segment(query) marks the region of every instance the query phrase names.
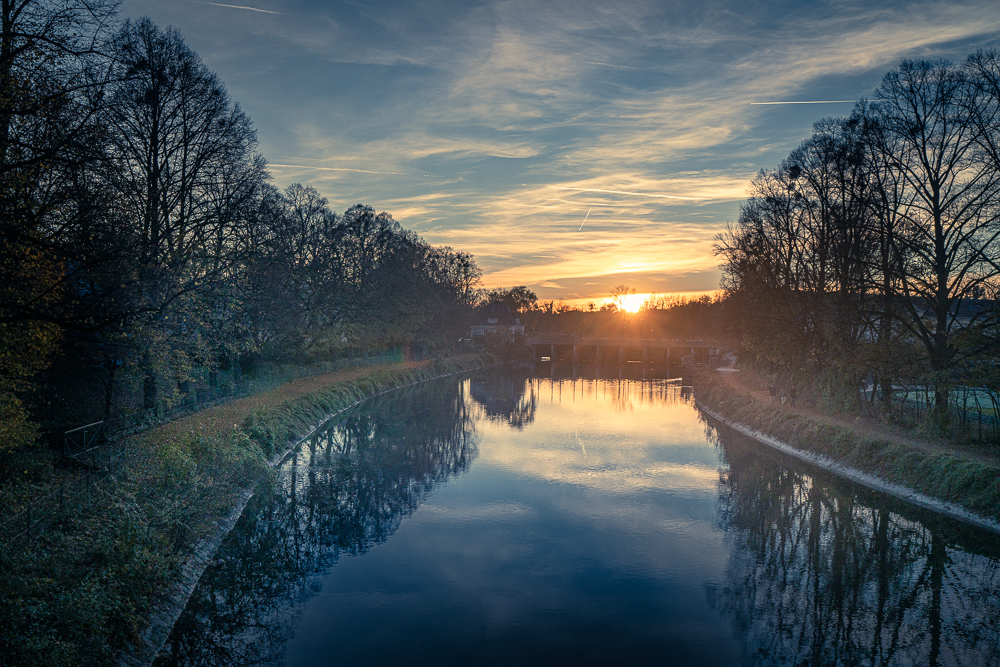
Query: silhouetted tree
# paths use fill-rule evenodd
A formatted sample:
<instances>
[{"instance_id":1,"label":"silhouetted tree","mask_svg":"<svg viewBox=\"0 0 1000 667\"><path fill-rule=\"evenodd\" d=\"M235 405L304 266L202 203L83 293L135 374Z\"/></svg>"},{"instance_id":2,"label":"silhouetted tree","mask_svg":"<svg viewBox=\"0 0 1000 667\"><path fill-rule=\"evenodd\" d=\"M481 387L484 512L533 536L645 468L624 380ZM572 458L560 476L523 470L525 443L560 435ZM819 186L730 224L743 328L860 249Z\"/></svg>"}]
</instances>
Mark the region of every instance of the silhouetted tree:
<instances>
[{"instance_id":1,"label":"silhouetted tree","mask_svg":"<svg viewBox=\"0 0 1000 667\"><path fill-rule=\"evenodd\" d=\"M968 325L958 319L962 300L973 298L1000 275L1000 219L997 212L1000 173L982 146L983 132L978 131L972 108L979 108L979 88L970 81L969 70L946 63L905 61L884 78L868 111L890 140L880 145L892 149L882 162L902 188L897 214L901 229L896 239L905 259L899 277L905 326L926 349L935 395L935 407L938 421L945 424L954 368L961 355L955 344L954 332Z\"/></svg>"},{"instance_id":2,"label":"silhouetted tree","mask_svg":"<svg viewBox=\"0 0 1000 667\"><path fill-rule=\"evenodd\" d=\"M94 115L100 107L105 60L101 53L105 26L114 13L115 3L98 0L0 0L0 330L0 420L3 424L0 449L9 449L30 440L31 429L21 401L32 387L34 378L55 352L61 326L67 324L65 314L59 307L69 292L66 275L71 269L60 256L61 232L71 215L72 203L68 196L76 164L93 128Z\"/></svg>"},{"instance_id":3,"label":"silhouetted tree","mask_svg":"<svg viewBox=\"0 0 1000 667\"><path fill-rule=\"evenodd\" d=\"M814 134L774 170L759 173L738 220L719 238L716 250L723 260L723 285L737 319L746 356L780 373L801 368L818 389L850 398L865 378L876 377L884 401L891 402L894 375L920 375L934 390L937 423L947 423L950 388L976 358L995 345L984 324L992 309L968 307L977 299L994 292L1000 272L1000 172L997 157L998 79L995 53L979 53L962 65L906 61L885 76L872 101L860 103L850 118L817 122ZM911 348L915 344L923 348L923 370L913 366Z\"/></svg>"},{"instance_id":4,"label":"silhouetted tree","mask_svg":"<svg viewBox=\"0 0 1000 667\"><path fill-rule=\"evenodd\" d=\"M183 42L176 30L161 31L148 19L126 21L114 39L115 79L107 110L110 155L106 186L118 194L123 218L128 222L135 245L130 250L142 284L141 303L135 304L136 312L156 315L146 321L151 344L142 362L146 373L146 405L150 407L155 399L157 359L150 351L169 354L168 339L193 341L190 331L204 314L203 305L193 297L226 277L227 271L235 264L234 231L243 202L255 196L265 175L263 161L256 152L256 137L251 123L239 107L231 103L223 86Z\"/></svg>"},{"instance_id":5,"label":"silhouetted tree","mask_svg":"<svg viewBox=\"0 0 1000 667\"><path fill-rule=\"evenodd\" d=\"M485 291L482 296L482 301L486 303L504 303L510 307L513 312L521 312L532 310L536 307L538 300L537 296L533 291L522 285L509 288L498 287Z\"/></svg>"}]
</instances>

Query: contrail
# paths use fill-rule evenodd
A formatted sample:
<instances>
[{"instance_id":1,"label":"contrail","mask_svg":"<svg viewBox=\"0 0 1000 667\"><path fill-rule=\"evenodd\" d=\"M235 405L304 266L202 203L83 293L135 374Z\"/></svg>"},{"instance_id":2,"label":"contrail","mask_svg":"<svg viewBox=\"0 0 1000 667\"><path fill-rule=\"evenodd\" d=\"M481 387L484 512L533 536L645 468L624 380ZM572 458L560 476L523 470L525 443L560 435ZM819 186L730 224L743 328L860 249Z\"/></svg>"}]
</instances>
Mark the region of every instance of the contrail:
<instances>
[{"instance_id":1,"label":"contrail","mask_svg":"<svg viewBox=\"0 0 1000 667\"><path fill-rule=\"evenodd\" d=\"M230 8L248 10L263 13L283 15L283 13L274 11L261 9L253 7L218 3L199 0L191 0L199 4L203 4L226 8Z\"/></svg>"},{"instance_id":2,"label":"contrail","mask_svg":"<svg viewBox=\"0 0 1000 667\"><path fill-rule=\"evenodd\" d=\"M345 171L372 174L387 175L413 175L405 172L397 172L375 171L350 168L337 168L314 166L301 165L283 164L273 164L273 163L268 166L283 168L291 168L310 169L332 171Z\"/></svg>"},{"instance_id":3,"label":"contrail","mask_svg":"<svg viewBox=\"0 0 1000 667\"><path fill-rule=\"evenodd\" d=\"M704 200L709 198L699 197L693 197L646 193L614 190L585 188L558 186L549 185L550 188L575 191L603 193L618 194L656 198L662 198L686 200Z\"/></svg>"},{"instance_id":4,"label":"contrail","mask_svg":"<svg viewBox=\"0 0 1000 667\"><path fill-rule=\"evenodd\" d=\"M562 198L545 198L544 201L555 201L563 203L577 205L577 202L573 202ZM592 204L591 207L608 207L615 208L620 207L620 204Z\"/></svg>"},{"instance_id":5,"label":"contrail","mask_svg":"<svg viewBox=\"0 0 1000 667\"><path fill-rule=\"evenodd\" d=\"M583 61L583 64L588 64L601 66L620 69L632 70L639 71L639 68L632 67L612 64L608 63L601 62L587 61Z\"/></svg>"},{"instance_id":6,"label":"contrail","mask_svg":"<svg viewBox=\"0 0 1000 667\"><path fill-rule=\"evenodd\" d=\"M582 222L578 231L581 231L591 212L593 207L591 207L588 211L583 222Z\"/></svg>"},{"instance_id":7,"label":"contrail","mask_svg":"<svg viewBox=\"0 0 1000 667\"><path fill-rule=\"evenodd\" d=\"M749 105L775 105L798 104L820 104L843 103L853 103L857 100L815 100L813 101L784 101L762 102L750 102Z\"/></svg>"}]
</instances>

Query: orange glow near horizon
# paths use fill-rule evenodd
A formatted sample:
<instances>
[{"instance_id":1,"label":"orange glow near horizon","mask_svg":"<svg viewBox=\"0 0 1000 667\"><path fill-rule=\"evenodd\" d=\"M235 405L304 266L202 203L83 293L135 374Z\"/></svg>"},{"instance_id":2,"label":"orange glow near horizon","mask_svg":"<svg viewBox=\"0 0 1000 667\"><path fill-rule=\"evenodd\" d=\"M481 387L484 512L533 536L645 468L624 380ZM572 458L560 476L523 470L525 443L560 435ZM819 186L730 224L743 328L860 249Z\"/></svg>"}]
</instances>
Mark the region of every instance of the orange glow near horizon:
<instances>
[{"instance_id":1,"label":"orange glow near horizon","mask_svg":"<svg viewBox=\"0 0 1000 667\"><path fill-rule=\"evenodd\" d=\"M650 297L663 297L668 300L690 301L706 296L714 298L721 294L721 290L708 290L704 291L676 292L662 293L646 292L629 295L626 307L626 312L638 312ZM556 299L539 296L539 304L554 301L556 307L565 306L585 311L598 310L604 305L613 303L613 299L609 296L600 296L566 299Z\"/></svg>"}]
</instances>

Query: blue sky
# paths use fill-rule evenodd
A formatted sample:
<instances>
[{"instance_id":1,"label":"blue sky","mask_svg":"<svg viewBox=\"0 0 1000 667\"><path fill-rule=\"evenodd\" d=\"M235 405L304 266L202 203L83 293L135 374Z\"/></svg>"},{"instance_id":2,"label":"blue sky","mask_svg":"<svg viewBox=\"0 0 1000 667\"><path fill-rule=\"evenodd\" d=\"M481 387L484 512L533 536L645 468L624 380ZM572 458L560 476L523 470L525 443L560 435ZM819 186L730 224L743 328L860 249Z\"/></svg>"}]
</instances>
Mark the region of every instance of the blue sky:
<instances>
[{"instance_id":1,"label":"blue sky","mask_svg":"<svg viewBox=\"0 0 1000 667\"><path fill-rule=\"evenodd\" d=\"M304 0L124 0L121 14L177 27L253 119L276 185L301 182L316 187L338 212L360 202L384 210L428 241L475 253L489 286L527 284L546 300L598 299L623 282L642 292L684 292L716 289L719 278L711 240L736 214L750 180L759 169L772 167L809 134L813 121L850 112L851 103L765 105L753 103L853 100L870 95L886 71L905 58L961 59L978 48L1000 48L1000 14L995 0L964 2L766 2L757 0L688 2L484 1L427 0L367 2Z\"/></svg>"}]
</instances>

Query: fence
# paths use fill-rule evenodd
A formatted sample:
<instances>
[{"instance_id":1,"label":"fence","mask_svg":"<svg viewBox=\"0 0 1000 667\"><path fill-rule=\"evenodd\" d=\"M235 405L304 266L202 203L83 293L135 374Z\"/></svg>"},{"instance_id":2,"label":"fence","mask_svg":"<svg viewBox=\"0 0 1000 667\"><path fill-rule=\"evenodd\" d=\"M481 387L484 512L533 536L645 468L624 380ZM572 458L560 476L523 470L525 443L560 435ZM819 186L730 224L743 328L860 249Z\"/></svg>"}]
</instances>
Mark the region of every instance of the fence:
<instances>
[{"instance_id":1,"label":"fence","mask_svg":"<svg viewBox=\"0 0 1000 667\"><path fill-rule=\"evenodd\" d=\"M103 447L101 453L93 455L92 460L97 460L98 456L104 460L103 467L97 468L82 463L83 469L74 475L61 478L57 484L50 484L45 493L28 499L23 508L0 522L0 547L6 548L27 543L41 534L56 521L60 521L77 508L90 501L94 488L101 483L115 470L121 466L125 459L125 447Z\"/></svg>"},{"instance_id":2,"label":"fence","mask_svg":"<svg viewBox=\"0 0 1000 667\"><path fill-rule=\"evenodd\" d=\"M949 415L952 428L968 437L981 442L1000 442L1000 394L984 388L959 385L952 387L949 398ZM925 420L934 409L934 390L925 385L894 385L894 398L892 404L892 419L909 426L915 426ZM869 398L864 404L869 407L878 400L877 390L873 388ZM877 414L882 414L880 405L877 409Z\"/></svg>"},{"instance_id":3,"label":"fence","mask_svg":"<svg viewBox=\"0 0 1000 667\"><path fill-rule=\"evenodd\" d=\"M46 491L28 499L22 508L0 521L0 547L5 548L28 543L75 509L90 501L91 493L127 461L129 436L151 427L226 401L267 391L297 379L319 375L345 368L399 361L400 355L396 352L374 357L340 360L303 368L290 369L265 377L191 393L181 402L171 406L159 405L154 408L115 418L91 423L65 432L63 440L63 457L67 467L79 470L76 474L64 476L46 487Z\"/></svg>"},{"instance_id":4,"label":"fence","mask_svg":"<svg viewBox=\"0 0 1000 667\"><path fill-rule=\"evenodd\" d=\"M155 407L80 427L64 433L64 449L71 446L66 444L66 436L76 431L82 431L73 438L83 440L83 429L90 429L89 437L97 438L98 445L127 435L131 435L151 427L226 401L268 391L293 380L319 375L350 367L373 365L401 360L401 355L394 351L380 356L337 360L307 367L297 367L256 379L204 389L193 390L178 401L168 404L161 402Z\"/></svg>"}]
</instances>

